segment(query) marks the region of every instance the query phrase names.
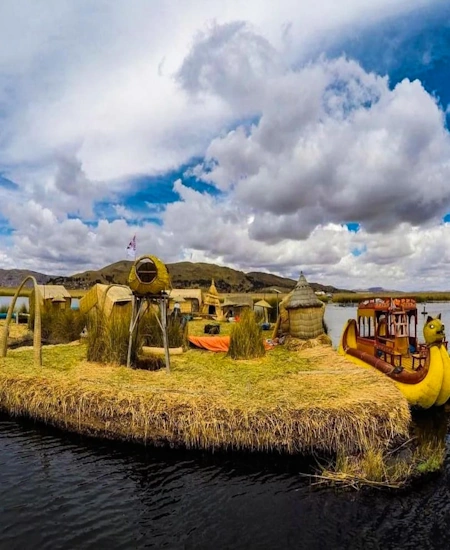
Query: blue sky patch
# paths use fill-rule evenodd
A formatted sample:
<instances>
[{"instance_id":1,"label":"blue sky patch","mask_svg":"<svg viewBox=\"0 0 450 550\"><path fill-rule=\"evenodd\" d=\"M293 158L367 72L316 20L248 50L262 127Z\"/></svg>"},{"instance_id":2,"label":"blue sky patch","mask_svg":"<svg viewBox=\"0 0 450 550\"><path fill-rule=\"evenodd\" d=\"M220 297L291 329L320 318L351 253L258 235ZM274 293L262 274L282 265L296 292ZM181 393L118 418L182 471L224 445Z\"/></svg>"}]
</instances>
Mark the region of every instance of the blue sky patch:
<instances>
[{"instance_id":1,"label":"blue sky patch","mask_svg":"<svg viewBox=\"0 0 450 550\"><path fill-rule=\"evenodd\" d=\"M176 180L180 179L185 186L201 193L207 193L214 196L218 196L222 193L212 185L197 178L192 172L195 167L202 163L202 158L196 158L187 163L182 165L178 168L165 173L151 176L140 176L131 181L131 185L126 192L118 194L115 201L116 205L123 206L128 212L136 214L134 223L154 223L161 226L161 218L157 215L164 212L166 205L180 200L179 194L174 191L173 187ZM123 217L115 209L111 201L99 202L95 205L95 212L97 216L103 217L109 221ZM132 217L128 217L128 221L133 222Z\"/></svg>"},{"instance_id":2,"label":"blue sky patch","mask_svg":"<svg viewBox=\"0 0 450 550\"><path fill-rule=\"evenodd\" d=\"M1 174L0 175L0 187L2 187L9 190L16 190L18 189L18 185L12 181L6 178Z\"/></svg>"},{"instance_id":3,"label":"blue sky patch","mask_svg":"<svg viewBox=\"0 0 450 550\"><path fill-rule=\"evenodd\" d=\"M411 80L419 79L427 91L436 96L444 110L450 102L450 2L441 2L414 11L401 17L395 16L382 23L355 29L347 33L350 37L337 42L327 49L327 56L336 57L344 54L353 59L357 59L365 70L389 76L391 88L406 78Z\"/></svg>"},{"instance_id":4,"label":"blue sky patch","mask_svg":"<svg viewBox=\"0 0 450 550\"><path fill-rule=\"evenodd\" d=\"M351 254L355 257L358 257L365 253L367 250L367 249L366 245L365 245L361 247L357 247L351 250Z\"/></svg>"},{"instance_id":5,"label":"blue sky patch","mask_svg":"<svg viewBox=\"0 0 450 550\"><path fill-rule=\"evenodd\" d=\"M348 228L348 230L355 233L358 232L361 227L359 223L355 222L351 222L343 224Z\"/></svg>"}]
</instances>

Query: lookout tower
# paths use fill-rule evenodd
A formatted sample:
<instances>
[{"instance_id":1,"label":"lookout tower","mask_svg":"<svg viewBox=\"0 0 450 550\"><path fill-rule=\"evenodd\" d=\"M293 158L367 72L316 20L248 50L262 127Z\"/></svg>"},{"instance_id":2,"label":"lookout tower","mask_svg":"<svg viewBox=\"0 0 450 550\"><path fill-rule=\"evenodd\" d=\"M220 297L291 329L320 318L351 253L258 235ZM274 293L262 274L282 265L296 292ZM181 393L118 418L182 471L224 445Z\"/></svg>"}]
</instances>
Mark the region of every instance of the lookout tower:
<instances>
[{"instance_id":1,"label":"lookout tower","mask_svg":"<svg viewBox=\"0 0 450 550\"><path fill-rule=\"evenodd\" d=\"M132 302L132 312L129 331L129 340L127 360L127 366L131 366L131 358L132 342L140 320L145 313L151 308L152 304L157 304L161 315L161 319L157 318L159 324L162 331L165 355L166 370L170 371L170 363L167 330L167 316L169 297L165 290L170 288L170 277L166 266L159 258L149 255L145 255L137 258L132 267L128 279L128 283L133 295Z\"/></svg>"}]
</instances>

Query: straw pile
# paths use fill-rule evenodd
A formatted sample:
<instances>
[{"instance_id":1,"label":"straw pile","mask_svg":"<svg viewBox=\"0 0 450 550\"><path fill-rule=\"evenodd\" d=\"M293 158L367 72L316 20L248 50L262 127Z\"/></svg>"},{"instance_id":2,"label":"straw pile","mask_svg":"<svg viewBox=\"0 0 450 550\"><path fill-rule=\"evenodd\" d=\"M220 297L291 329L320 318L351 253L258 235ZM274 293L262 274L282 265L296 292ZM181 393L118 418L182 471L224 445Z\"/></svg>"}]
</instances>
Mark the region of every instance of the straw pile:
<instances>
[{"instance_id":1,"label":"straw pile","mask_svg":"<svg viewBox=\"0 0 450 550\"><path fill-rule=\"evenodd\" d=\"M313 451L352 453L370 448L387 448L394 440L407 437L410 415L408 404L392 382L379 373L354 366L329 348L311 348L298 353L289 353L281 345L257 360L238 361L206 352L191 351L172 358L171 373L139 371L112 365L101 365L85 361L85 347L68 345L43 348L43 368L33 367L32 351L14 351L0 361L0 406L14 414L23 414L70 430L104 437L199 449L227 449L309 454Z\"/></svg>"},{"instance_id":2,"label":"straw pile","mask_svg":"<svg viewBox=\"0 0 450 550\"><path fill-rule=\"evenodd\" d=\"M327 346L331 346L332 342L331 338L327 334L323 334L313 339L303 340L296 338L288 336L285 341L285 347L290 351L299 351L311 348Z\"/></svg>"}]
</instances>

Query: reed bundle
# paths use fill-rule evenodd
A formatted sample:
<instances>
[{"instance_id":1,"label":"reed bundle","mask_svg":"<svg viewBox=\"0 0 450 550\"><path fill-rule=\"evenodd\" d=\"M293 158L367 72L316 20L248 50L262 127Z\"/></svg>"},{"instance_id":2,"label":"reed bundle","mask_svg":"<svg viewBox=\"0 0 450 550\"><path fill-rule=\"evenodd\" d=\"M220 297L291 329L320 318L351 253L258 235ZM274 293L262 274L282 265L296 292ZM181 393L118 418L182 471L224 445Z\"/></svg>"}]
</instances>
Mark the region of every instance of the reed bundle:
<instances>
[{"instance_id":1,"label":"reed bundle","mask_svg":"<svg viewBox=\"0 0 450 550\"><path fill-rule=\"evenodd\" d=\"M255 315L252 311L248 310L243 312L240 322L234 324L231 331L229 351L228 354L232 359L248 359L261 357L265 354L265 350L263 340L262 331L260 327L256 322Z\"/></svg>"}]
</instances>

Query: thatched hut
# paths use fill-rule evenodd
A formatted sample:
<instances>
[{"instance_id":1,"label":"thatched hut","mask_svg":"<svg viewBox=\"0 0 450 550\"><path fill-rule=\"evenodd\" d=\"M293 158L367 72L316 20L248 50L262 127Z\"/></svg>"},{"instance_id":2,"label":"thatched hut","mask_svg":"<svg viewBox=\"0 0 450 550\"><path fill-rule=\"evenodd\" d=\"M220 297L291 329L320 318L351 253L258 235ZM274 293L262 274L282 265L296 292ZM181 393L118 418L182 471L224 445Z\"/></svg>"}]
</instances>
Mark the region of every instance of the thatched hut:
<instances>
[{"instance_id":1,"label":"thatched hut","mask_svg":"<svg viewBox=\"0 0 450 550\"><path fill-rule=\"evenodd\" d=\"M272 307L267 301L263 299L264 300L260 300L254 304L254 311L256 316L258 317L262 317L264 323L268 323L269 321L269 309L272 309Z\"/></svg>"},{"instance_id":2,"label":"thatched hut","mask_svg":"<svg viewBox=\"0 0 450 550\"><path fill-rule=\"evenodd\" d=\"M202 310L202 314L209 315L213 315L219 318L222 317L222 310L218 292L216 288L214 283L214 279L212 279L211 285L208 291L204 296Z\"/></svg>"},{"instance_id":3,"label":"thatched hut","mask_svg":"<svg viewBox=\"0 0 450 550\"><path fill-rule=\"evenodd\" d=\"M222 305L223 315L227 318L232 317L241 316L245 310L253 310L253 300L251 296L242 295L242 294L240 295L230 295L226 297Z\"/></svg>"},{"instance_id":4,"label":"thatched hut","mask_svg":"<svg viewBox=\"0 0 450 550\"><path fill-rule=\"evenodd\" d=\"M169 294L169 309L173 309L175 302L178 302L180 305L180 312L183 314L190 314L199 313L201 310L203 302L201 289L172 289Z\"/></svg>"},{"instance_id":5,"label":"thatched hut","mask_svg":"<svg viewBox=\"0 0 450 550\"><path fill-rule=\"evenodd\" d=\"M280 310L281 330L296 338L306 340L315 338L324 333L323 319L325 310L324 303L318 299L314 292L308 283L302 272L294 289L280 304Z\"/></svg>"},{"instance_id":6,"label":"thatched hut","mask_svg":"<svg viewBox=\"0 0 450 550\"><path fill-rule=\"evenodd\" d=\"M114 285L96 284L79 300L79 308L81 313L85 314L95 309L108 317L114 314L118 314L131 312L132 304L132 292L129 287L121 285Z\"/></svg>"},{"instance_id":7,"label":"thatched hut","mask_svg":"<svg viewBox=\"0 0 450 550\"><path fill-rule=\"evenodd\" d=\"M72 299L70 294L64 286L60 285L37 285L36 289L33 289L30 295L29 302L30 315L33 316L36 300L39 300L42 311L52 311L57 310L70 309Z\"/></svg>"}]
</instances>

